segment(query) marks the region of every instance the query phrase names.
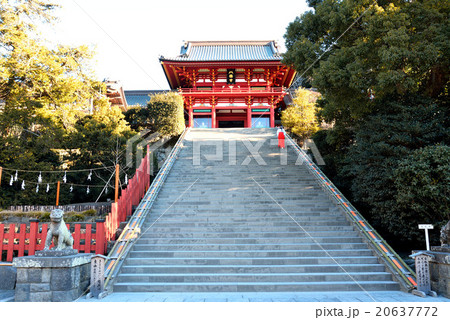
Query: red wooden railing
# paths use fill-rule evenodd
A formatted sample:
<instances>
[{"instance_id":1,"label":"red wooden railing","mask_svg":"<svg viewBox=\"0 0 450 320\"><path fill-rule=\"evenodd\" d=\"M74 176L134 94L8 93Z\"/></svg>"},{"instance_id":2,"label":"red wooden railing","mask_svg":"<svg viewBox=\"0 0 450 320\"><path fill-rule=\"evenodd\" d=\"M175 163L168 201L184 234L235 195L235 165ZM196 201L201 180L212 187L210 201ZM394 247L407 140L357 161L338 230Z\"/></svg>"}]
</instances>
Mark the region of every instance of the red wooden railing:
<instances>
[{"instance_id":1,"label":"red wooden railing","mask_svg":"<svg viewBox=\"0 0 450 320\"><path fill-rule=\"evenodd\" d=\"M111 212L106 217L105 225L106 231L106 241L115 240L115 234L121 222L125 221L127 217L132 215L133 206L137 206L145 194L150 184L149 155L149 148L147 145L147 155L144 157L133 178L128 181L127 188L122 191L117 203L113 203L111 206Z\"/></svg>"},{"instance_id":2,"label":"red wooden railing","mask_svg":"<svg viewBox=\"0 0 450 320\"><path fill-rule=\"evenodd\" d=\"M74 243L74 248L81 252L102 254L106 254L106 245L109 240L115 240L115 234L121 222L125 221L127 217L132 215L133 206L137 206L145 194L150 184L149 165L149 148L147 145L147 152L136 172L133 178L129 180L126 188L122 192L117 203L112 203L111 208L111 212L106 216L105 221L96 223L96 232L92 233L92 226L88 223L83 231L80 224L75 224L75 229L73 233ZM16 228L16 224L10 224L8 229L4 224L0 224L0 256L3 256L3 252L7 251L6 261L12 261L14 255L14 251L18 251L16 256L34 255L35 251L43 250L48 227L47 223L42 225L41 231L38 230L38 220L30 220L29 232L27 234L27 224L21 224Z\"/></svg>"},{"instance_id":3,"label":"red wooden railing","mask_svg":"<svg viewBox=\"0 0 450 320\"><path fill-rule=\"evenodd\" d=\"M185 94L192 94L196 93L203 94L207 95L212 93L217 94L224 94L228 93L239 94L241 93L246 94L256 94L279 93L283 93L285 89L284 87L264 87L264 89L255 89L251 87L242 87L244 88L236 87L220 88L216 87L208 88L196 87L198 88L180 88L179 91Z\"/></svg>"},{"instance_id":4,"label":"red wooden railing","mask_svg":"<svg viewBox=\"0 0 450 320\"><path fill-rule=\"evenodd\" d=\"M20 257L27 255L34 255L36 251L44 250L45 240L47 235L48 225L43 223L39 230L39 220L30 220L29 231L26 224L21 224L17 226L11 223L8 228L4 224L0 224L0 258L4 256L6 250L6 260L3 258L0 261L4 260L9 262L12 261L14 256ZM94 233L91 224L87 224L83 230L80 224L75 224L73 233L74 243L73 247L80 252L102 254L106 254L105 227L104 220L96 220L96 227ZM68 229L71 227L67 224Z\"/></svg>"}]
</instances>

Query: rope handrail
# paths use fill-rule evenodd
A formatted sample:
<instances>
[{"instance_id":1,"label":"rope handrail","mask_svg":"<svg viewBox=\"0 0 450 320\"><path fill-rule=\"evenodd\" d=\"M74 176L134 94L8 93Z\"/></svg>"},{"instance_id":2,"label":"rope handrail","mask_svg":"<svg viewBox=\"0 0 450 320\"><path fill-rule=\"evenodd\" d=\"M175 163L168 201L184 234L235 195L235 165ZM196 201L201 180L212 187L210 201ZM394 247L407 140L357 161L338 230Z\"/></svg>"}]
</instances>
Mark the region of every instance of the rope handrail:
<instances>
[{"instance_id":1,"label":"rope handrail","mask_svg":"<svg viewBox=\"0 0 450 320\"><path fill-rule=\"evenodd\" d=\"M180 137L166 160L141 201L121 234L108 255L105 265L105 282L104 286L107 292L108 290L108 286L113 278L116 276L119 271L124 259L131 248L132 244L140 235L142 225L155 201L158 193L173 165L180 150L183 141L190 128L186 128Z\"/></svg>"},{"instance_id":2,"label":"rope handrail","mask_svg":"<svg viewBox=\"0 0 450 320\"><path fill-rule=\"evenodd\" d=\"M286 136L296 152L297 152L308 165L308 168L318 180L324 190L326 190L344 210L352 222L381 256L393 273L405 285L408 290L414 290L417 286L415 273L411 269L403 260L367 221L336 187L323 173L320 169L306 154L290 136L287 133Z\"/></svg>"}]
</instances>

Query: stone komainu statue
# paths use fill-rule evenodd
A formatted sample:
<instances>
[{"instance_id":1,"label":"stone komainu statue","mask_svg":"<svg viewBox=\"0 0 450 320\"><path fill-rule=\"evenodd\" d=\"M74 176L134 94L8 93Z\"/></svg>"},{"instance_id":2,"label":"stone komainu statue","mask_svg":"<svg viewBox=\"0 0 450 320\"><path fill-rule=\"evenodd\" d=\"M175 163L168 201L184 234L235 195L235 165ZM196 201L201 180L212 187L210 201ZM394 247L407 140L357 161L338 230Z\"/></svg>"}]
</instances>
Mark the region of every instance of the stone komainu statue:
<instances>
[{"instance_id":1,"label":"stone komainu statue","mask_svg":"<svg viewBox=\"0 0 450 320\"><path fill-rule=\"evenodd\" d=\"M47 233L44 250L48 250L53 240L54 240L55 250L73 249L74 240L63 219L64 211L60 209L55 209L51 211L50 218L51 222L50 223L49 229Z\"/></svg>"},{"instance_id":2,"label":"stone komainu statue","mask_svg":"<svg viewBox=\"0 0 450 320\"><path fill-rule=\"evenodd\" d=\"M450 220L446 225L441 228L440 233L440 238L441 246L445 247L449 247L450 245Z\"/></svg>"}]
</instances>

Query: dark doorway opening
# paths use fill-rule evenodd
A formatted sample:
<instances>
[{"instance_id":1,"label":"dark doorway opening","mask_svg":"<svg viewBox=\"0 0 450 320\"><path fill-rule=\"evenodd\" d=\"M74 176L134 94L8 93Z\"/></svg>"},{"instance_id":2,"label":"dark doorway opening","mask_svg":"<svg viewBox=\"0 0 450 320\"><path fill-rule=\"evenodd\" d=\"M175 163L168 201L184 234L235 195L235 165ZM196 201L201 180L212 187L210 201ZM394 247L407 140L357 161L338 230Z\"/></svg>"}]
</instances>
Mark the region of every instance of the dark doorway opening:
<instances>
[{"instance_id":1,"label":"dark doorway opening","mask_svg":"<svg viewBox=\"0 0 450 320\"><path fill-rule=\"evenodd\" d=\"M218 127L221 128L228 128L243 127L245 126L244 121L218 121L219 125Z\"/></svg>"}]
</instances>

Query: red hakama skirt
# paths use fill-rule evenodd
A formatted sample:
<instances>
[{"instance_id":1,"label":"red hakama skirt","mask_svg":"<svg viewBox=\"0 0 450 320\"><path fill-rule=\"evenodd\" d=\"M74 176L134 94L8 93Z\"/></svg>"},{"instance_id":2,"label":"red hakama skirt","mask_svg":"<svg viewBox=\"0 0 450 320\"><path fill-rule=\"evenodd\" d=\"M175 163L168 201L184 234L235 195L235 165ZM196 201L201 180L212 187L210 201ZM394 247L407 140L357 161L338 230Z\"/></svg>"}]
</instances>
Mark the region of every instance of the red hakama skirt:
<instances>
[{"instance_id":1,"label":"red hakama skirt","mask_svg":"<svg viewBox=\"0 0 450 320\"><path fill-rule=\"evenodd\" d=\"M281 148L285 148L285 136L283 132L279 132L278 135L278 146Z\"/></svg>"}]
</instances>

